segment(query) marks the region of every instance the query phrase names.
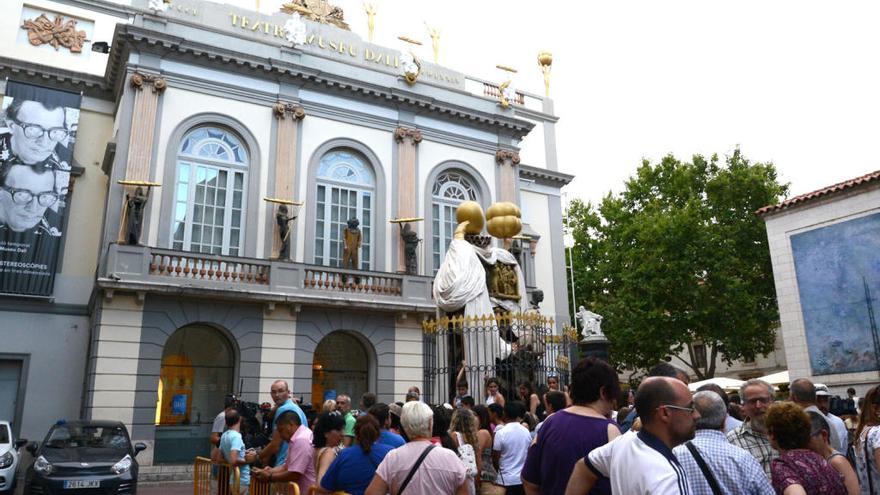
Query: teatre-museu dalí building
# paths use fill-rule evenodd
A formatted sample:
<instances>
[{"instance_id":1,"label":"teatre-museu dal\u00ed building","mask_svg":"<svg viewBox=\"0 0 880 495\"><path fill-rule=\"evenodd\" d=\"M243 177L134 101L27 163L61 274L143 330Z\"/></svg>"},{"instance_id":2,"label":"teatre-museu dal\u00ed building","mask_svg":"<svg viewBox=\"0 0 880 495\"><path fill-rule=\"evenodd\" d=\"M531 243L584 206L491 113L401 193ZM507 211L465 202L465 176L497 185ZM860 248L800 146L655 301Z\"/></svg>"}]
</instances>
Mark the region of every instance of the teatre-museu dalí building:
<instances>
[{"instance_id":1,"label":"teatre-museu dal\u00ed building","mask_svg":"<svg viewBox=\"0 0 880 495\"><path fill-rule=\"evenodd\" d=\"M0 73L13 80L83 93L74 152L74 190L69 193L67 230L52 296L41 298L0 295L3 347L0 351L0 374L17 381L15 418L20 433L36 438L59 416L121 420L129 426L133 439L150 445L140 463L185 462L202 450L225 393L240 392L245 400L266 401L272 380L287 379L295 396L317 402L330 390L358 395L371 389L384 401L399 399L409 386L423 383L422 320L435 314L430 285L455 228L454 210L461 201L518 203L525 223L519 256L528 288L544 290L543 312L560 322L568 320L560 190L573 177L560 172L556 157L553 106L549 99L520 91L502 106L498 86L423 60L415 80L408 83L400 50L374 45L338 25L307 20L297 40L288 13L265 14L207 1L179 0L169 6L137 0L130 4L96 0L14 0L4 3L0 23ZM85 31L80 49L33 40L22 25L41 16L75 22L72 32ZM124 183L154 184L144 205L139 244L126 243L126 205L135 188ZM362 240L358 270L340 268L343 227L351 217L359 218ZM417 274L406 274L399 226L390 220L415 217L419 239ZM291 261L281 260L277 205L265 198L299 202L289 236Z\"/></svg>"}]
</instances>

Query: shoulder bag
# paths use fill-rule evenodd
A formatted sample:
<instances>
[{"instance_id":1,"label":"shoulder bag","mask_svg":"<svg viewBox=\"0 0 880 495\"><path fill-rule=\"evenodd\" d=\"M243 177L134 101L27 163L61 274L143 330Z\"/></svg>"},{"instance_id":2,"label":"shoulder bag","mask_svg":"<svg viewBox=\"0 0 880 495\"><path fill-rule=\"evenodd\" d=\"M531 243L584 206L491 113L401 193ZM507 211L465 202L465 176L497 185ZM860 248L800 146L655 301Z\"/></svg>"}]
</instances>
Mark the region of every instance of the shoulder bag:
<instances>
[{"instance_id":1,"label":"shoulder bag","mask_svg":"<svg viewBox=\"0 0 880 495\"><path fill-rule=\"evenodd\" d=\"M714 495L724 495L717 480L696 447L695 447L691 441L687 441L685 445L694 458L708 483Z\"/></svg>"},{"instance_id":2,"label":"shoulder bag","mask_svg":"<svg viewBox=\"0 0 880 495\"><path fill-rule=\"evenodd\" d=\"M437 446L432 444L424 450L411 469L404 480L400 488L397 493L397 495L401 495L410 482L416 472L420 466L431 450Z\"/></svg>"}]
</instances>

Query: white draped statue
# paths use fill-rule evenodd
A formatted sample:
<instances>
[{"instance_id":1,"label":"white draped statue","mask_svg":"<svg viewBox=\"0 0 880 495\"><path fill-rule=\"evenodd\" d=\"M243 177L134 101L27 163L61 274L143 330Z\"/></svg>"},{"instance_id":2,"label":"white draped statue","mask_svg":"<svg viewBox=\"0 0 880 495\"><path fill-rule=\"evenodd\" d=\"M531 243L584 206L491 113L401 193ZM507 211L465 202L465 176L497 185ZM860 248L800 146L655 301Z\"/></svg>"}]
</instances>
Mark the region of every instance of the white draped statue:
<instances>
[{"instance_id":1,"label":"white draped statue","mask_svg":"<svg viewBox=\"0 0 880 495\"><path fill-rule=\"evenodd\" d=\"M494 315L493 306L500 306L512 313L522 313L529 309L523 274L515 257L508 251L497 247L479 248L464 240L464 231L465 221L457 229L434 280L433 295L439 309L438 316L464 309L464 317L477 317ZM515 266L518 281L520 301L491 298L486 283L486 273L483 262L489 265L500 263ZM489 364L479 362L478 356L481 336L476 332L471 332L469 340L465 344L465 360L470 364ZM500 350L498 357L504 358L511 352L510 344L501 339L496 327L492 337L498 341L492 344L494 348Z\"/></svg>"}]
</instances>

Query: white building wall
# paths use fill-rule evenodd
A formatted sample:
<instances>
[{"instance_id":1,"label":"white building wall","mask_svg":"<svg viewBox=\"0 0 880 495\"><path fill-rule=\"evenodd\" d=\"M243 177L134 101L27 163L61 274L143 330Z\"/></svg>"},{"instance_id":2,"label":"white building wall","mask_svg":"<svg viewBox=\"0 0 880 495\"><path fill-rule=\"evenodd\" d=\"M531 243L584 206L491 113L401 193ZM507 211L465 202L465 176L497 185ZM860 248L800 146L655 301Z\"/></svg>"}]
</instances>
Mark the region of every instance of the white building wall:
<instances>
[{"instance_id":1,"label":"white building wall","mask_svg":"<svg viewBox=\"0 0 880 495\"><path fill-rule=\"evenodd\" d=\"M877 383L877 371L826 375L813 378L808 351L803 318L790 239L792 235L867 215L880 211L880 188L876 188L835 195L829 199L793 208L769 215L765 218L780 314L781 328L784 341L789 372L792 379L806 377L825 384L836 394L844 395L847 386L854 385L859 395L864 394L868 387Z\"/></svg>"},{"instance_id":2,"label":"white building wall","mask_svg":"<svg viewBox=\"0 0 880 495\"><path fill-rule=\"evenodd\" d=\"M79 8L71 5L42 0L4 0L0 5L0 34L0 56L23 60L34 64L55 67L100 76L104 75L108 54L92 52L92 42L101 41L111 43L116 23L127 23L128 19ZM39 46L31 45L27 38L27 31L21 28L23 20L36 18L41 13L45 13L52 22L56 14L62 16L65 21L74 17L77 21L77 30L86 31L87 38L81 53L72 53L69 49L62 47L56 49L46 44Z\"/></svg>"},{"instance_id":3,"label":"white building wall","mask_svg":"<svg viewBox=\"0 0 880 495\"><path fill-rule=\"evenodd\" d=\"M385 178L385 198L376 196L377 200L382 200L385 204L386 215L393 215L392 204L392 195L397 193L391 189L393 172L393 151L394 139L390 132L355 125L314 116L308 115L302 120L300 131L302 134L299 152L299 167L297 171L299 178L298 200L305 201L308 195L309 188L315 186L307 181L310 163L321 158L315 156L317 149L326 142L336 139L349 139L361 143L373 152L378 158L382 173ZM313 260L301 260L305 249L305 240L306 218L314 218L304 213L300 216L303 221L297 221L297 261L311 262ZM384 256L386 269L391 267L391 249L386 249L384 253L375 252L375 256ZM386 228L385 246L392 246L390 237L394 230ZM387 223L391 216L387 218L376 218L376 222ZM305 204L304 209L314 208L314 205ZM374 259L375 264L380 260ZM377 182L380 177L377 173Z\"/></svg>"},{"instance_id":4,"label":"white building wall","mask_svg":"<svg viewBox=\"0 0 880 495\"><path fill-rule=\"evenodd\" d=\"M393 401L403 400L409 387L415 385L420 387L423 382L423 338L421 324L414 318L408 318L404 321L396 321L395 340L394 396Z\"/></svg>"},{"instance_id":5,"label":"white building wall","mask_svg":"<svg viewBox=\"0 0 880 495\"><path fill-rule=\"evenodd\" d=\"M553 289L554 283L552 265L553 267L552 253L550 249L550 240L553 235L562 235L551 232L548 204L548 196L543 193L528 190L523 187L520 194L521 201L522 221L530 226L540 237L535 255L535 277L537 287L544 292L544 302L540 305L544 313L551 314L555 313L556 303Z\"/></svg>"},{"instance_id":6,"label":"white building wall","mask_svg":"<svg viewBox=\"0 0 880 495\"><path fill-rule=\"evenodd\" d=\"M260 175L256 178L251 171L248 176L248 180L259 180L258 219L265 218L267 205L262 199L267 193L272 120L273 116L271 107L258 105L204 94L169 86L161 98L160 120L156 137L158 144L154 158L156 178L160 180L164 175L166 167L176 167L176 161L166 162L168 147L180 144L170 142L171 135L184 120L196 114L213 113L226 116L238 121L251 133L258 144L260 150L249 150L252 162L256 157L260 165ZM159 229L170 229L170 219L160 217L161 201L150 201L150 218L160 218L158 222L150 222L148 237L148 245L157 245ZM257 253L262 253L264 248L265 222L257 220ZM163 187L175 187L173 184L163 184Z\"/></svg>"}]
</instances>

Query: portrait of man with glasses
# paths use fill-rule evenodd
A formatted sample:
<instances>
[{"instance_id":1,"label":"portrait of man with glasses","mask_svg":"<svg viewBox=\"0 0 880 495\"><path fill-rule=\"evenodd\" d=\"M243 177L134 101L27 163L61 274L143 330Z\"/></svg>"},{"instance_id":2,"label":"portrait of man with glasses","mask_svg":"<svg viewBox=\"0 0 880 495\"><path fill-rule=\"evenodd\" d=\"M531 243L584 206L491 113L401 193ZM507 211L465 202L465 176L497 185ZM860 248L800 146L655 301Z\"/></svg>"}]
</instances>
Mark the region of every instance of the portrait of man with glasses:
<instances>
[{"instance_id":1,"label":"portrait of man with glasses","mask_svg":"<svg viewBox=\"0 0 880 495\"><path fill-rule=\"evenodd\" d=\"M6 229L16 232L32 232L43 235L60 236L59 224L69 179L68 147L72 140L71 124L65 108L33 100L15 99L7 107L3 116L7 132L0 134L0 229Z\"/></svg>"}]
</instances>

